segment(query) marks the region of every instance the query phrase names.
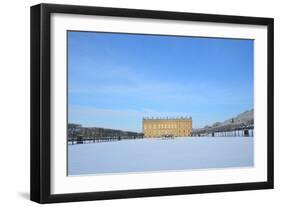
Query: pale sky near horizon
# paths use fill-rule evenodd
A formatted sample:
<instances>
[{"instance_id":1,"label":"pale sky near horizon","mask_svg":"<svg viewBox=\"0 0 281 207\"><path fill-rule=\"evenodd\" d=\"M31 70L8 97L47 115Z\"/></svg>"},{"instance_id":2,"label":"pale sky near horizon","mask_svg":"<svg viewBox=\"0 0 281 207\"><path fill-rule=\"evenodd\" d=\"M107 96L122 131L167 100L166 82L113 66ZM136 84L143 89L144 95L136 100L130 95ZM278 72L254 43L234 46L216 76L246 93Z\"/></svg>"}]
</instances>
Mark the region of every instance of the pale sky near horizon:
<instances>
[{"instance_id":1,"label":"pale sky near horizon","mask_svg":"<svg viewBox=\"0 0 281 207\"><path fill-rule=\"evenodd\" d=\"M121 34L89 32L80 32L68 31L68 122L80 124L86 126L101 127L134 131L141 131L142 116L163 117L191 116L193 120L193 128L203 127L235 116L240 113L253 108L253 76L254 72L253 57L254 40L211 38L204 38L169 36Z\"/></svg>"}]
</instances>

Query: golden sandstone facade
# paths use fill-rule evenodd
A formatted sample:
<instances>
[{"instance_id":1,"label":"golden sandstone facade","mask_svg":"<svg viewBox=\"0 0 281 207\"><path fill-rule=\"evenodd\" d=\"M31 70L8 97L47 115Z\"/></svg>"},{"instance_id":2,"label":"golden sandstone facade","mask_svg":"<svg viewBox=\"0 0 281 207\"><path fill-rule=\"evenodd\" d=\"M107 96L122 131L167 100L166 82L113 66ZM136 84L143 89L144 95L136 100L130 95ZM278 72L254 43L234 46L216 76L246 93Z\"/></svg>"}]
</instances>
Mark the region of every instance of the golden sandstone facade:
<instances>
[{"instance_id":1,"label":"golden sandstone facade","mask_svg":"<svg viewBox=\"0 0 281 207\"><path fill-rule=\"evenodd\" d=\"M190 117L188 118L143 118L143 129L144 137L182 137L191 136L192 132L192 118Z\"/></svg>"}]
</instances>

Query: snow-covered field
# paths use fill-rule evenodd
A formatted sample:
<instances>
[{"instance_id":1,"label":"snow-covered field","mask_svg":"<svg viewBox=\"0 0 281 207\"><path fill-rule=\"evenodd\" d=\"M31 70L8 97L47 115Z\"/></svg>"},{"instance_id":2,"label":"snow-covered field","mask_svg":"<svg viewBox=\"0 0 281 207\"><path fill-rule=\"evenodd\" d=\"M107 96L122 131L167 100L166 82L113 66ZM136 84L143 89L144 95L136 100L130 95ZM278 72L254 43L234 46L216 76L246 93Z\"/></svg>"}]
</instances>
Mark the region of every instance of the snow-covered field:
<instances>
[{"instance_id":1,"label":"snow-covered field","mask_svg":"<svg viewBox=\"0 0 281 207\"><path fill-rule=\"evenodd\" d=\"M68 175L94 174L113 173L119 173L136 172L182 170L216 168L241 167L253 166L253 147L254 137L185 137L187 138L164 139L158 138L150 139L128 140L113 142L68 145Z\"/></svg>"}]
</instances>

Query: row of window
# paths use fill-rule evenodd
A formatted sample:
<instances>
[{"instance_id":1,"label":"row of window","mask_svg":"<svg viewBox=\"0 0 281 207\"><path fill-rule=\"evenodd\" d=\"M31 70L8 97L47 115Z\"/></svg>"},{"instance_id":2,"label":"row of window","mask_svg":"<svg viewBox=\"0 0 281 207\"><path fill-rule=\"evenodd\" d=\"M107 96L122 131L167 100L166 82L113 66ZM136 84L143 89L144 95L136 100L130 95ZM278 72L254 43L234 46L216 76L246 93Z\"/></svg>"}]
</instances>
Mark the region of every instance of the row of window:
<instances>
[{"instance_id":1,"label":"row of window","mask_svg":"<svg viewBox=\"0 0 281 207\"><path fill-rule=\"evenodd\" d=\"M178 132L170 130L162 130L164 131L152 132L145 134L147 136L157 136L172 135L186 135L191 133L191 131L189 130L179 130Z\"/></svg>"},{"instance_id":2,"label":"row of window","mask_svg":"<svg viewBox=\"0 0 281 207\"><path fill-rule=\"evenodd\" d=\"M149 125L144 125L144 129L176 129L178 126L175 124L157 124L159 125L155 124L147 124ZM189 127L189 125L188 125L182 125L178 128Z\"/></svg>"}]
</instances>

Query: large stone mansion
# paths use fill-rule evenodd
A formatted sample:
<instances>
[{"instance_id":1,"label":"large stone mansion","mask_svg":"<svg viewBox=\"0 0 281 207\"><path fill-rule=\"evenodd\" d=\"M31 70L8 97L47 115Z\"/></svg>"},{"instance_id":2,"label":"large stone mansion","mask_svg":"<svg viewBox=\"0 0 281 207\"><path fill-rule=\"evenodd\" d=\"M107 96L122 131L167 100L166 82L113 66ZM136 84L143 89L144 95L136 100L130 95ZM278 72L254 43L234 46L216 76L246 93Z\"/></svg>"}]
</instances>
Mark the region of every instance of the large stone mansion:
<instances>
[{"instance_id":1,"label":"large stone mansion","mask_svg":"<svg viewBox=\"0 0 281 207\"><path fill-rule=\"evenodd\" d=\"M183 117L181 118L143 118L143 129L144 137L182 137L191 136L192 132L192 119L191 117L185 118L187 117Z\"/></svg>"}]
</instances>

